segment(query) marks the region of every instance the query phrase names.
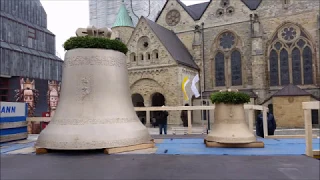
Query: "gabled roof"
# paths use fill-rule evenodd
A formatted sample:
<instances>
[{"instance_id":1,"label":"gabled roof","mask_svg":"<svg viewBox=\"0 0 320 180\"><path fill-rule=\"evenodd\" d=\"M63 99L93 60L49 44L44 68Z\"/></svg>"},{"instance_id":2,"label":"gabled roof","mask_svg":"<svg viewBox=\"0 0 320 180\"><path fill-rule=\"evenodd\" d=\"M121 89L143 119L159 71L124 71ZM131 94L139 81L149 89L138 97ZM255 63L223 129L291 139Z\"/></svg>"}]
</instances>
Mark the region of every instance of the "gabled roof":
<instances>
[{"instance_id":1,"label":"gabled roof","mask_svg":"<svg viewBox=\"0 0 320 180\"><path fill-rule=\"evenodd\" d=\"M200 19L207 8L211 1L211 0L209 2L205 2L201 3L188 6L187 6L182 2L179 0L176 1L184 8L184 9L194 20L198 20Z\"/></svg>"},{"instance_id":2,"label":"gabled roof","mask_svg":"<svg viewBox=\"0 0 320 180\"><path fill-rule=\"evenodd\" d=\"M187 6L182 2L180 0L176 0L184 9L195 21L200 19L208 7L212 0L210 0L210 1L197 4L195 4ZM240 0L251 10L256 10L259 6L261 4L262 0ZM155 21L157 21L161 14L163 10L166 6L169 1L170 0L167 0L167 1L160 12L159 13Z\"/></svg>"},{"instance_id":3,"label":"gabled roof","mask_svg":"<svg viewBox=\"0 0 320 180\"><path fill-rule=\"evenodd\" d=\"M273 93L272 97L287 96L310 96L312 95L308 92L299 88L298 86L291 84L288 85L284 87L280 90L274 94Z\"/></svg>"},{"instance_id":4,"label":"gabled roof","mask_svg":"<svg viewBox=\"0 0 320 180\"><path fill-rule=\"evenodd\" d=\"M124 4L125 3L122 3L118 12L116 20L113 25L113 27L118 27L116 26L125 27L134 27L131 17L130 17L126 8Z\"/></svg>"},{"instance_id":5,"label":"gabled roof","mask_svg":"<svg viewBox=\"0 0 320 180\"><path fill-rule=\"evenodd\" d=\"M259 104L263 104L268 101L274 97L293 96L309 96L317 100L319 100L319 98L308 92L302 89L295 85L291 84L288 85L284 87L280 90L268 98L266 99L261 103Z\"/></svg>"},{"instance_id":6,"label":"gabled roof","mask_svg":"<svg viewBox=\"0 0 320 180\"><path fill-rule=\"evenodd\" d=\"M180 0L176 0L193 19L194 20L199 20L202 16L204 12L205 12L209 5L212 0L208 1L210 2L205 2L188 6L187 6L182 2ZM159 12L157 17L155 21L157 21L161 14L163 10L166 6L169 1L170 0L167 0L167 1L164 5L161 11Z\"/></svg>"},{"instance_id":7,"label":"gabled roof","mask_svg":"<svg viewBox=\"0 0 320 180\"><path fill-rule=\"evenodd\" d=\"M174 32L167 29L148 19L144 17L141 18L144 18L149 26L165 47L167 50L171 55L178 63L179 64L187 66L192 68L199 69L199 68L194 61L192 56L189 52L187 48L185 46L176 35Z\"/></svg>"},{"instance_id":8,"label":"gabled roof","mask_svg":"<svg viewBox=\"0 0 320 180\"><path fill-rule=\"evenodd\" d=\"M243 3L251 10L256 10L259 6L262 1L263 0L242 0Z\"/></svg>"}]
</instances>

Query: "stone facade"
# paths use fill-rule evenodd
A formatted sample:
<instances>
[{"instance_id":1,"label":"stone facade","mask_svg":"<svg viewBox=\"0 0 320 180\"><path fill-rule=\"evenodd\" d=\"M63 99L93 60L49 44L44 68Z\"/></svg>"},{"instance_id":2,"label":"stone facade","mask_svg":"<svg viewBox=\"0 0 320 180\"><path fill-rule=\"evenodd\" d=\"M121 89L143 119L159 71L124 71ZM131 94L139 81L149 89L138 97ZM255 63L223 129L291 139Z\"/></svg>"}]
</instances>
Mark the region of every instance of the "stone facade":
<instances>
[{"instance_id":1,"label":"stone facade","mask_svg":"<svg viewBox=\"0 0 320 180\"><path fill-rule=\"evenodd\" d=\"M203 90L209 94L214 91L230 87L250 92L257 95L254 104L259 104L286 85L292 83L309 92L319 98L320 69L319 54L319 31L320 25L318 0L262 0L257 8L250 6L247 0L213 0L209 2L200 14L196 15L189 10L192 6L187 7L177 0L168 0L163 9L156 20L156 24L173 31L193 57L194 62L198 65L200 69L191 68L178 63L171 55L161 41L148 25L142 17L139 21L127 44L129 49L127 62L129 70L131 89L133 93L140 93L144 97L145 105L151 105L151 93L158 92L163 94L166 100L165 105L182 105L186 103L181 90L181 83L185 75L189 75L190 82L198 72L201 80L199 89ZM180 116L171 112L169 123L180 124ZM146 49L142 43L147 41L149 45ZM272 49L278 54L275 58ZM202 51L202 42L204 46L204 53ZM208 95L203 98L208 101ZM205 56L202 60L202 52ZM194 116L193 119L201 119ZM191 100L192 94L189 90Z\"/></svg>"},{"instance_id":2,"label":"stone facade","mask_svg":"<svg viewBox=\"0 0 320 180\"><path fill-rule=\"evenodd\" d=\"M275 119L276 119L277 127L298 128L304 128L304 113L302 107L302 102L305 102L312 101L312 98L309 96L297 96L295 97L276 97L272 98L273 106L273 111Z\"/></svg>"}]
</instances>

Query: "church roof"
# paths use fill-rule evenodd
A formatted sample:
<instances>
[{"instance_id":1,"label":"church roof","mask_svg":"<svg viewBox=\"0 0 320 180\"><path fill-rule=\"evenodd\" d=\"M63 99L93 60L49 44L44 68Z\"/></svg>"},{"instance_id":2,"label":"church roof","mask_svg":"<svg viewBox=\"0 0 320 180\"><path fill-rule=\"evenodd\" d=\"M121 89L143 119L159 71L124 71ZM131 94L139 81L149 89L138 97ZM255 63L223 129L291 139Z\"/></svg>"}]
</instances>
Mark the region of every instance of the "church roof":
<instances>
[{"instance_id":1,"label":"church roof","mask_svg":"<svg viewBox=\"0 0 320 180\"><path fill-rule=\"evenodd\" d=\"M197 4L190 5L188 6L184 4L181 0L176 0L184 9L194 20L199 20L202 16L208 7L212 0L210 0L210 1ZM263 0L240 0L251 10L256 10L259 6L262 1ZM164 5L162 9L159 13L155 21L157 21L166 5L169 1L167 0L166 4Z\"/></svg>"},{"instance_id":2,"label":"church roof","mask_svg":"<svg viewBox=\"0 0 320 180\"><path fill-rule=\"evenodd\" d=\"M118 27L116 26L125 27L134 27L131 17L130 17L124 4L123 2L122 5L121 5L117 15L116 21L114 22L113 27Z\"/></svg>"},{"instance_id":3,"label":"church roof","mask_svg":"<svg viewBox=\"0 0 320 180\"><path fill-rule=\"evenodd\" d=\"M272 97L287 96L310 96L312 95L308 92L304 90L303 90L297 86L292 84L290 84L284 87L280 90L274 94L273 93Z\"/></svg>"},{"instance_id":4,"label":"church roof","mask_svg":"<svg viewBox=\"0 0 320 180\"><path fill-rule=\"evenodd\" d=\"M317 100L320 100L320 98L315 96L312 94L302 89L295 85L291 84L288 85L284 87L268 98L261 103L259 104L263 104L268 101L274 97L278 97L295 96L309 96Z\"/></svg>"},{"instance_id":5,"label":"church roof","mask_svg":"<svg viewBox=\"0 0 320 180\"><path fill-rule=\"evenodd\" d=\"M243 3L251 10L256 10L259 6L262 1L263 0L242 0Z\"/></svg>"},{"instance_id":6,"label":"church roof","mask_svg":"<svg viewBox=\"0 0 320 180\"><path fill-rule=\"evenodd\" d=\"M153 31L174 59L180 64L197 69L199 69L199 68L194 61L192 56L189 52L185 46L176 35L174 32L167 29L148 19L144 17L142 18L145 18L149 26Z\"/></svg>"},{"instance_id":7,"label":"church roof","mask_svg":"<svg viewBox=\"0 0 320 180\"><path fill-rule=\"evenodd\" d=\"M199 20L207 8L211 1L187 6L179 0L176 1L185 9L185 11L195 20Z\"/></svg>"}]
</instances>

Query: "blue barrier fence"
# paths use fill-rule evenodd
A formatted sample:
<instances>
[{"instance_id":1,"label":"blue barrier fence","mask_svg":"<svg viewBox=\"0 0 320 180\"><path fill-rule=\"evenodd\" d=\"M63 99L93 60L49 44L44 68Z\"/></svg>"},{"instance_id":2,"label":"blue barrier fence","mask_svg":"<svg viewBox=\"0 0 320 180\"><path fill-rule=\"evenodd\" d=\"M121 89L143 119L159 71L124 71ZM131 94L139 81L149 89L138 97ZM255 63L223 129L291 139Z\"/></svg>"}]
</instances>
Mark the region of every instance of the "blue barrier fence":
<instances>
[{"instance_id":1,"label":"blue barrier fence","mask_svg":"<svg viewBox=\"0 0 320 180\"><path fill-rule=\"evenodd\" d=\"M13 102L0 102L0 143L1 143L18 140L25 139L28 137L27 126L27 116L28 108L27 103Z\"/></svg>"}]
</instances>

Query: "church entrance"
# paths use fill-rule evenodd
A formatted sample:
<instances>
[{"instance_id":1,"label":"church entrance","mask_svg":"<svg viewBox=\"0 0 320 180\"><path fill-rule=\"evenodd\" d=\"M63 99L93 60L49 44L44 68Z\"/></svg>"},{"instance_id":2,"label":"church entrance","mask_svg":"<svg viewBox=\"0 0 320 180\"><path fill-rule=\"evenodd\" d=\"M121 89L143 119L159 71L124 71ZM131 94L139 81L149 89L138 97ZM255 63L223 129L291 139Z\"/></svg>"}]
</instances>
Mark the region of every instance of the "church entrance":
<instances>
[{"instance_id":1,"label":"church entrance","mask_svg":"<svg viewBox=\"0 0 320 180\"><path fill-rule=\"evenodd\" d=\"M145 107L144 104L144 100L142 96L143 95L137 94L133 94L132 97L132 102L134 107ZM143 124L146 124L146 112L142 111L137 111L136 113L140 120Z\"/></svg>"},{"instance_id":2,"label":"church entrance","mask_svg":"<svg viewBox=\"0 0 320 180\"><path fill-rule=\"evenodd\" d=\"M160 107L164 105L165 105L165 100L164 96L160 93L154 93L152 96L152 106ZM155 118L158 116L159 112L157 111L153 111L149 114L151 115L151 119L155 119L155 120L154 126L158 126L158 120ZM154 121L151 121L151 123L154 122Z\"/></svg>"}]
</instances>

